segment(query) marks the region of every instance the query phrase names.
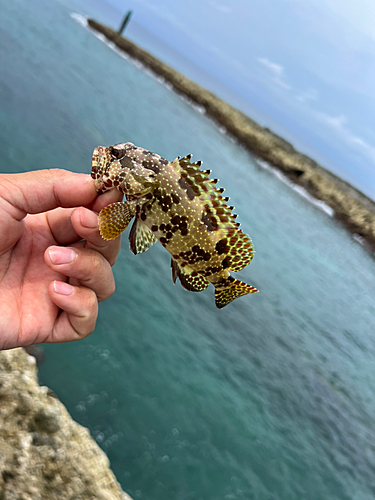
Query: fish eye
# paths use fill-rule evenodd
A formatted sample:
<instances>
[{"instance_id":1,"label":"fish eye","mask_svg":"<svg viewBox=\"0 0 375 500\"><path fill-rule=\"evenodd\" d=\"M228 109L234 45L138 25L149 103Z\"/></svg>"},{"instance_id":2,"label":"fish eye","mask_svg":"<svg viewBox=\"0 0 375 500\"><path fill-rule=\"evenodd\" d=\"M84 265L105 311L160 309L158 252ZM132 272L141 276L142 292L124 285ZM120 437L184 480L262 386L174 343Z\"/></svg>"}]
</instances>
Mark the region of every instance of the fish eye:
<instances>
[{"instance_id":1,"label":"fish eye","mask_svg":"<svg viewBox=\"0 0 375 500\"><path fill-rule=\"evenodd\" d=\"M117 159L122 158L124 156L125 152L123 149L119 149L114 147L111 147L110 150L111 156Z\"/></svg>"}]
</instances>

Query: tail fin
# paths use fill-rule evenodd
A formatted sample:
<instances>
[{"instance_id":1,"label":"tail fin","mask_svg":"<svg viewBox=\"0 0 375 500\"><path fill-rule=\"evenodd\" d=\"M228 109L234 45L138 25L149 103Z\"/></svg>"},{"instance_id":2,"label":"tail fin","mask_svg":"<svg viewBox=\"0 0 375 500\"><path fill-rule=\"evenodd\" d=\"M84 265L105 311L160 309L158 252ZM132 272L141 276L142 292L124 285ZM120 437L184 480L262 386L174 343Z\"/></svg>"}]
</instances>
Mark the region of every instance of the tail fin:
<instances>
[{"instance_id":1,"label":"tail fin","mask_svg":"<svg viewBox=\"0 0 375 500\"><path fill-rule=\"evenodd\" d=\"M252 286L231 277L225 282L215 289L215 304L217 308L221 309L235 299L241 296L252 293L257 293L259 290Z\"/></svg>"}]
</instances>

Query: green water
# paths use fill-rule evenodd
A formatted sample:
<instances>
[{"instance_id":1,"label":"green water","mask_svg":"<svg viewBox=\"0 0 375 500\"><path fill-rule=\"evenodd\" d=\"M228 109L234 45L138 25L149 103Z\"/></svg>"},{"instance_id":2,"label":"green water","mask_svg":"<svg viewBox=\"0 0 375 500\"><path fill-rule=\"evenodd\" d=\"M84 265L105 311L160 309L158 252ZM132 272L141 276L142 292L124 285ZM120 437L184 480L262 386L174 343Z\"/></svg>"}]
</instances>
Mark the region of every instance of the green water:
<instances>
[{"instance_id":1,"label":"green water","mask_svg":"<svg viewBox=\"0 0 375 500\"><path fill-rule=\"evenodd\" d=\"M95 334L75 344L45 346L46 361L40 371L40 379L58 394L75 419L87 427L108 455L122 487L137 500L321 500L369 500L375 497L375 262L345 230L262 167L252 157L213 126L209 120L136 66L119 56L71 17L72 2L23 2L16 0L0 4L0 124L0 172L14 172L54 166L89 173L93 147L130 140L170 159L191 152L219 177L236 208L243 230L252 236L257 253L252 264L237 276L260 289L259 294L242 298L219 312L214 306L212 287L197 295L172 284L168 254L158 245L138 257L129 252L126 234L115 272L117 293L100 307L100 316Z\"/></svg>"}]
</instances>

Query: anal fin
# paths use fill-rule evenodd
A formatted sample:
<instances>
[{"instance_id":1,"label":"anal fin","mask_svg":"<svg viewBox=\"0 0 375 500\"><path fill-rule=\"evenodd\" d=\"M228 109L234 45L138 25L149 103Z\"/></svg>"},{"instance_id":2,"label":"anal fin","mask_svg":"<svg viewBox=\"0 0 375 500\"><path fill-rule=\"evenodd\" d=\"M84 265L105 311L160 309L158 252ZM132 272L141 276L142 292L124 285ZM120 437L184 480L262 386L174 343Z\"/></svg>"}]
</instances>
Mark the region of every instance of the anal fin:
<instances>
[{"instance_id":1,"label":"anal fin","mask_svg":"<svg viewBox=\"0 0 375 500\"><path fill-rule=\"evenodd\" d=\"M129 236L130 248L133 253L136 254L142 253L148 250L157 240L150 229L141 220L137 218L134 222L131 229Z\"/></svg>"},{"instance_id":2,"label":"anal fin","mask_svg":"<svg viewBox=\"0 0 375 500\"><path fill-rule=\"evenodd\" d=\"M99 231L104 240L112 240L119 236L127 227L134 215L128 203L126 202L115 202L105 207L100 211L98 220L99 222Z\"/></svg>"},{"instance_id":3,"label":"anal fin","mask_svg":"<svg viewBox=\"0 0 375 500\"><path fill-rule=\"evenodd\" d=\"M215 289L215 304L217 308L221 309L235 299L244 295L260 292L256 288L252 286L231 277L230 277L224 285L221 285Z\"/></svg>"},{"instance_id":4,"label":"anal fin","mask_svg":"<svg viewBox=\"0 0 375 500\"><path fill-rule=\"evenodd\" d=\"M199 292L204 290L209 286L209 281L203 276L193 271L189 272L182 270L176 261L172 258L171 262L172 274L172 279L175 284L177 276L180 281L183 288L189 291L195 292Z\"/></svg>"}]
</instances>

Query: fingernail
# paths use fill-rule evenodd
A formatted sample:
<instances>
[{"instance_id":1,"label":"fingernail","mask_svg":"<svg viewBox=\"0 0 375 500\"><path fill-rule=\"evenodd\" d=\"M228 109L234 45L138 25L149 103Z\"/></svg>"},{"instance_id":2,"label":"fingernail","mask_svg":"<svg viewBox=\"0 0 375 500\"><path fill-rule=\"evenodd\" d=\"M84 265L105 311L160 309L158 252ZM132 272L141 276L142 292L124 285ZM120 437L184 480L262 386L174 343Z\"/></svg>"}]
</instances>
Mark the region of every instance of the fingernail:
<instances>
[{"instance_id":1,"label":"fingernail","mask_svg":"<svg viewBox=\"0 0 375 500\"><path fill-rule=\"evenodd\" d=\"M58 281L54 281L53 287L55 292L56 293L68 296L69 295L70 295L73 293L74 287L71 285L67 283Z\"/></svg>"},{"instance_id":2,"label":"fingernail","mask_svg":"<svg viewBox=\"0 0 375 500\"><path fill-rule=\"evenodd\" d=\"M81 218L80 216L82 226L89 228L97 228L98 226L98 217L94 212L87 210L81 210Z\"/></svg>"},{"instance_id":3,"label":"fingernail","mask_svg":"<svg viewBox=\"0 0 375 500\"><path fill-rule=\"evenodd\" d=\"M71 248L59 247L54 246L49 249L49 253L51 260L53 264L65 264L70 263L74 260L76 256L76 252L72 249Z\"/></svg>"}]
</instances>

